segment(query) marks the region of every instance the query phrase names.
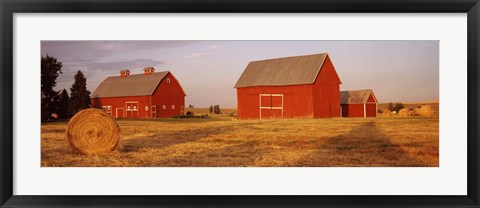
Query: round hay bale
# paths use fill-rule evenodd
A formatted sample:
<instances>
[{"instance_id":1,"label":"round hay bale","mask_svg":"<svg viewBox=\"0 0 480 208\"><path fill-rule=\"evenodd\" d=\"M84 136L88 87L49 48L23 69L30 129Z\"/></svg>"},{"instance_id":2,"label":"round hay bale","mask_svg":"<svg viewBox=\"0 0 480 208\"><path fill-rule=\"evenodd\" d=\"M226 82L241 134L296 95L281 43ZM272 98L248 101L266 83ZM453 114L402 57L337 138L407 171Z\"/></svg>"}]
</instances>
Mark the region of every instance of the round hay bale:
<instances>
[{"instance_id":1,"label":"round hay bale","mask_svg":"<svg viewBox=\"0 0 480 208\"><path fill-rule=\"evenodd\" d=\"M407 109L403 108L405 109L400 109L398 113L399 116L410 116L410 111L411 110Z\"/></svg>"},{"instance_id":2,"label":"round hay bale","mask_svg":"<svg viewBox=\"0 0 480 208\"><path fill-rule=\"evenodd\" d=\"M429 105L422 105L419 110L419 112L420 116L425 117L432 117L434 115L433 108Z\"/></svg>"},{"instance_id":3,"label":"round hay bale","mask_svg":"<svg viewBox=\"0 0 480 208\"><path fill-rule=\"evenodd\" d=\"M102 110L93 108L86 109L79 112L72 117L68 123L66 134L71 147L76 151L85 154L100 154L112 152L119 145L119 128L114 119Z\"/></svg>"},{"instance_id":4,"label":"round hay bale","mask_svg":"<svg viewBox=\"0 0 480 208\"><path fill-rule=\"evenodd\" d=\"M413 115L416 116L420 116L421 114L420 107L416 108L413 110Z\"/></svg>"},{"instance_id":5,"label":"round hay bale","mask_svg":"<svg viewBox=\"0 0 480 208\"><path fill-rule=\"evenodd\" d=\"M392 117L393 115L393 114L390 110L386 109L382 109L382 116L385 117Z\"/></svg>"}]
</instances>

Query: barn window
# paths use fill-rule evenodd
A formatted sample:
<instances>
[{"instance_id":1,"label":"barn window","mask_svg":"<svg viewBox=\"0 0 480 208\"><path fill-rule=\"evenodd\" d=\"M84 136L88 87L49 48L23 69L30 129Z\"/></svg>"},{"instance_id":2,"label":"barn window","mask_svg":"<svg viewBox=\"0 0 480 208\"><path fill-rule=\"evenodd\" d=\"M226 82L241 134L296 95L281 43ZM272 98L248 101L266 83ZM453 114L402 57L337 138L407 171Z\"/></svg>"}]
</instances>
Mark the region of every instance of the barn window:
<instances>
[{"instance_id":1,"label":"barn window","mask_svg":"<svg viewBox=\"0 0 480 208\"><path fill-rule=\"evenodd\" d=\"M105 112L110 112L111 110L111 106L102 106L102 110L107 111Z\"/></svg>"},{"instance_id":2,"label":"barn window","mask_svg":"<svg viewBox=\"0 0 480 208\"><path fill-rule=\"evenodd\" d=\"M127 106L127 109L130 110L131 108L130 107L132 106Z\"/></svg>"},{"instance_id":3,"label":"barn window","mask_svg":"<svg viewBox=\"0 0 480 208\"><path fill-rule=\"evenodd\" d=\"M166 105L164 105L163 104L162 109L166 109Z\"/></svg>"},{"instance_id":4,"label":"barn window","mask_svg":"<svg viewBox=\"0 0 480 208\"><path fill-rule=\"evenodd\" d=\"M170 78L167 78L166 81L168 83L170 83Z\"/></svg>"},{"instance_id":5,"label":"barn window","mask_svg":"<svg viewBox=\"0 0 480 208\"><path fill-rule=\"evenodd\" d=\"M171 109L175 109L175 105L171 105Z\"/></svg>"},{"instance_id":6,"label":"barn window","mask_svg":"<svg viewBox=\"0 0 480 208\"><path fill-rule=\"evenodd\" d=\"M134 110L137 110L137 106L135 104L133 107Z\"/></svg>"}]
</instances>

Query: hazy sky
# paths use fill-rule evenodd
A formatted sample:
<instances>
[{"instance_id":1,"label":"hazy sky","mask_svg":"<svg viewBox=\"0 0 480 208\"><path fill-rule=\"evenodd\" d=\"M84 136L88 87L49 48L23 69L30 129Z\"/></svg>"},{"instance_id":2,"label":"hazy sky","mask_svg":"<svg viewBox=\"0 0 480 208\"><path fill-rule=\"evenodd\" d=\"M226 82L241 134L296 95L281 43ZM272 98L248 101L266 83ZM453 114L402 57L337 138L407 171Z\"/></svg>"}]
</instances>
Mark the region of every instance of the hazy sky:
<instances>
[{"instance_id":1,"label":"hazy sky","mask_svg":"<svg viewBox=\"0 0 480 208\"><path fill-rule=\"evenodd\" d=\"M143 68L147 66L154 66L157 72L167 70L171 71L180 82L187 95L186 100L186 105L192 104L197 107L206 107L217 103L222 107L236 107L236 92L233 87L249 61L282 57L322 53L327 51L342 81L341 90L368 89L373 89L379 102L411 102L437 100L439 96L439 41L433 41L42 41L41 46L42 57L47 54L53 56L63 63L62 74L58 77L56 90L69 89L73 82L73 75L79 69L87 76L87 87L92 93L106 76L117 76L119 71L123 69L130 69L132 74L143 73Z\"/></svg>"}]
</instances>

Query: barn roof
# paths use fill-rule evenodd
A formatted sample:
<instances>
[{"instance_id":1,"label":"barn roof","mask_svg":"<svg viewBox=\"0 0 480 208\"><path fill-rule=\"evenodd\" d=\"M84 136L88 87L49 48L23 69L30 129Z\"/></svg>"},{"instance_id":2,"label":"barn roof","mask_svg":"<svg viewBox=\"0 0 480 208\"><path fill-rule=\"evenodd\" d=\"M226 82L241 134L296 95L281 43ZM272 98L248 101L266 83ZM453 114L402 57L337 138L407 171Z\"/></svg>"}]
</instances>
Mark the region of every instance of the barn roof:
<instances>
[{"instance_id":1,"label":"barn roof","mask_svg":"<svg viewBox=\"0 0 480 208\"><path fill-rule=\"evenodd\" d=\"M234 87L234 88L257 86L278 86L287 85L310 84L314 83L319 72L327 56L327 53L322 53L320 54L306 55L271 59L265 60L253 61L249 63L237 82Z\"/></svg>"},{"instance_id":2,"label":"barn roof","mask_svg":"<svg viewBox=\"0 0 480 208\"><path fill-rule=\"evenodd\" d=\"M92 94L90 98L111 97L136 96L152 95L160 82L170 71L163 71L150 74L151 75L139 74L129 75L125 77L118 76L114 76L108 77L100 84Z\"/></svg>"},{"instance_id":3,"label":"barn roof","mask_svg":"<svg viewBox=\"0 0 480 208\"><path fill-rule=\"evenodd\" d=\"M374 95L372 90L370 89L367 89L363 90L358 90L344 91L340 91L340 104L361 104L366 103L370 95L373 95L373 96L376 102L376 100L375 95Z\"/></svg>"}]
</instances>

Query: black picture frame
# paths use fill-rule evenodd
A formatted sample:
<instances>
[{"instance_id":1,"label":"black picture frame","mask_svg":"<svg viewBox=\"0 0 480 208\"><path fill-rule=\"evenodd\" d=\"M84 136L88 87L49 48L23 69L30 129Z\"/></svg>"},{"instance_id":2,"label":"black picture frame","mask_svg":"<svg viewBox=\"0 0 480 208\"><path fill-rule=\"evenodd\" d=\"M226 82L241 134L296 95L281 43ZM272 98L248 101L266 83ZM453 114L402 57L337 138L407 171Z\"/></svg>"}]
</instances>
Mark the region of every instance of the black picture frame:
<instances>
[{"instance_id":1,"label":"black picture frame","mask_svg":"<svg viewBox=\"0 0 480 208\"><path fill-rule=\"evenodd\" d=\"M0 133L1 137L0 148L0 207L141 207L327 207L370 207L374 206L389 207L479 207L479 149L479 132L478 128L479 108L479 62L480 58L479 49L479 19L480 7L479 0L414 0L410 1L392 0L339 0L335 1L327 0L265 0L247 1L231 0L227 1L213 0L143 0L139 1L131 0L75 0L71 1L63 0L0 0L1 19L0 86L0 110L1 122ZM18 13L119 13L190 13L210 12L217 13L257 13L261 12L272 13L286 12L291 13L407 13L467 13L468 37L468 169L468 194L464 196L375 196L368 195L362 196L212 196L35 196L13 195L13 120L13 90L13 14Z\"/></svg>"}]
</instances>

